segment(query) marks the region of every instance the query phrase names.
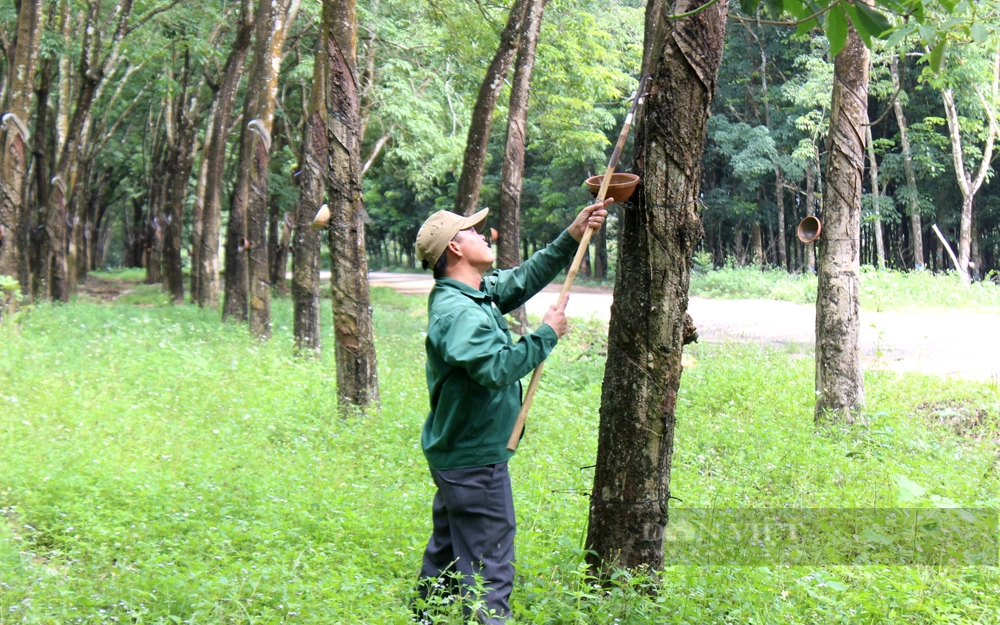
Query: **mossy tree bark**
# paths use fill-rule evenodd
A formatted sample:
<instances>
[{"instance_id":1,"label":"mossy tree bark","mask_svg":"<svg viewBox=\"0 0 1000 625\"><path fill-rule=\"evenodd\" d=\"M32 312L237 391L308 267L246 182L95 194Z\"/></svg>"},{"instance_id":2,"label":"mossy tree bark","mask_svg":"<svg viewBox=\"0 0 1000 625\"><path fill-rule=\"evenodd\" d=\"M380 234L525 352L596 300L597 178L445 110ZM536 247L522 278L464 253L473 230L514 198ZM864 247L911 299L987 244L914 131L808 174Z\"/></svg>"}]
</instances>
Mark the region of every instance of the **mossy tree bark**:
<instances>
[{"instance_id":1,"label":"mossy tree bark","mask_svg":"<svg viewBox=\"0 0 1000 625\"><path fill-rule=\"evenodd\" d=\"M37 298L37 291L44 282L40 277L39 267L46 267L42 257L42 247L43 229L37 220L40 216L37 210L26 209L25 217L22 221L22 227L27 228L27 237L20 239L28 244L27 257L27 266L19 271L31 283L27 285L23 292ZM54 133L38 132L32 135L33 169L33 207L44 207L47 203L51 148ZM36 128L46 129L49 125L49 106L48 101L52 88L57 59L53 57L48 57L41 60L35 95ZM28 218L28 211L35 213L34 218Z\"/></svg>"},{"instance_id":2,"label":"mossy tree bark","mask_svg":"<svg viewBox=\"0 0 1000 625\"><path fill-rule=\"evenodd\" d=\"M844 48L835 57L829 134L827 146L828 156L823 197L823 228L817 247L816 349L815 419L818 423L829 419L853 422L863 405L865 398L859 346L860 321L859 312L860 239L862 187L865 155L865 129L868 117L869 51L851 25Z\"/></svg>"},{"instance_id":3,"label":"mossy tree bark","mask_svg":"<svg viewBox=\"0 0 1000 625\"><path fill-rule=\"evenodd\" d=\"M362 142L356 44L357 23L354 0L325 0L323 10L323 38L325 49L321 60L327 64L326 100L328 157L326 171L326 183L331 215L328 240L331 260L331 283L337 371L338 395L342 404L365 408L379 404L379 392L370 300L365 242L360 150Z\"/></svg>"},{"instance_id":4,"label":"mossy tree bark","mask_svg":"<svg viewBox=\"0 0 1000 625\"><path fill-rule=\"evenodd\" d=\"M610 567L663 566L663 532L667 519L676 404L682 369L682 346L696 337L687 311L692 252L704 234L697 210L706 127L723 50L728 2L723 0L691 18L673 21L662 16L690 11L706 3L702 0L677 0L661 4L654 1L647 6L647 26L650 11L657 11L653 28L647 27L646 55L642 70L651 76L644 112L637 125L636 171L644 178L635 205L625 204L619 208L620 229L619 256L601 406L599 444L587 539L588 561L598 573Z\"/></svg>"},{"instance_id":5,"label":"mossy tree bark","mask_svg":"<svg viewBox=\"0 0 1000 625\"><path fill-rule=\"evenodd\" d=\"M12 276L19 280L24 291L28 291L25 256L26 252L26 227L25 190L28 162L29 121L31 116L31 100L33 94L41 28L41 0L21 0L17 21L16 39L11 44L13 55L9 60L7 82L9 90L4 107L4 123L0 135L0 275Z\"/></svg>"},{"instance_id":6,"label":"mossy tree bark","mask_svg":"<svg viewBox=\"0 0 1000 625\"><path fill-rule=\"evenodd\" d=\"M271 337L270 298L271 294L270 273L266 240L268 205L268 168L280 57L286 30L286 22L291 4L291 0L260 0L255 19L256 26L249 82L249 90L244 109L239 158L227 233L226 250L226 282L223 318L249 319L251 333L263 340Z\"/></svg>"},{"instance_id":7,"label":"mossy tree bark","mask_svg":"<svg viewBox=\"0 0 1000 625\"><path fill-rule=\"evenodd\" d=\"M323 202L327 161L327 115L325 102L326 92L326 63L314 62L313 77L304 132L302 165L299 179L300 189L300 200L294 211L294 228L292 296L294 311L293 328L296 348L300 350L312 350L318 354L321 348L320 301L320 278L321 232L311 228L311 222ZM326 48L324 42L320 41L317 59Z\"/></svg>"}]
</instances>

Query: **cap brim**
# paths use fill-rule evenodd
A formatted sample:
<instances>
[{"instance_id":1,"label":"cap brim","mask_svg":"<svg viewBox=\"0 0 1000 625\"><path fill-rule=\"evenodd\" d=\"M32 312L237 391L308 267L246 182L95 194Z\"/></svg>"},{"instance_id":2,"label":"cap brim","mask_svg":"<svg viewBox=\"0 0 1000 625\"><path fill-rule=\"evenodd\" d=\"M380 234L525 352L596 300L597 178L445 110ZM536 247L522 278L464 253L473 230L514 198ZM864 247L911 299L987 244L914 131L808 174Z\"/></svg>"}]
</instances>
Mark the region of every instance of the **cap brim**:
<instances>
[{"instance_id":1,"label":"cap brim","mask_svg":"<svg viewBox=\"0 0 1000 625\"><path fill-rule=\"evenodd\" d=\"M460 230L464 230L473 226L479 234L483 233L486 220L489 212L489 208L485 208L480 211L468 217L462 222Z\"/></svg>"}]
</instances>

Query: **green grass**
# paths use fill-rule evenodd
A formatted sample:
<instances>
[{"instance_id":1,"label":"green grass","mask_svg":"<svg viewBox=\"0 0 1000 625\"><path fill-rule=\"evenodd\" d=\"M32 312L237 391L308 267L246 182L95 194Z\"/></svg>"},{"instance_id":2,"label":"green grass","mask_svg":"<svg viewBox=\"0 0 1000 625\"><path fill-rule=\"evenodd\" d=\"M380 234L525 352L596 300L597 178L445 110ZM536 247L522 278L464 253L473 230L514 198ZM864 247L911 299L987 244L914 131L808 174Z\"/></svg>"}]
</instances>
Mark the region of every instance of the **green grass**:
<instances>
[{"instance_id":1,"label":"green grass","mask_svg":"<svg viewBox=\"0 0 1000 625\"><path fill-rule=\"evenodd\" d=\"M861 289L860 303L863 309L875 311L942 310L960 309L995 313L1000 312L1000 286L988 280L963 286L956 274L939 275L928 272L877 271L868 265L862 268L860 283ZM717 270L697 271L692 273L690 295L722 299L774 299L806 304L815 304L817 277L811 274L792 274L778 270L761 271L749 268L725 268Z\"/></svg>"},{"instance_id":2,"label":"green grass","mask_svg":"<svg viewBox=\"0 0 1000 625\"><path fill-rule=\"evenodd\" d=\"M316 360L293 358L289 301L274 302L274 339L261 346L240 327L220 324L217 312L188 306L77 303L34 308L19 327L0 327L0 623L407 623L407 605L429 529L432 485L417 441L427 404L423 367L424 300L376 288L373 294L383 411L380 415L336 414L335 364L329 351ZM605 588L594 586L582 563L589 490L596 445L604 344L602 327L580 325L550 358L512 474L518 515L518 578L513 599L518 623L995 623L1000 610L997 567L666 567L655 583L649 575L627 573ZM1000 506L997 445L1000 399L996 386L875 372L866 376L869 424L817 431L812 424L812 359L756 346L701 345L689 351L698 361L686 370L679 397L672 491L684 507L855 507L900 505L899 476L926 487L925 506L936 495L966 505ZM977 414L969 436L960 437L938 415ZM443 622L461 622L454 609Z\"/></svg>"}]
</instances>

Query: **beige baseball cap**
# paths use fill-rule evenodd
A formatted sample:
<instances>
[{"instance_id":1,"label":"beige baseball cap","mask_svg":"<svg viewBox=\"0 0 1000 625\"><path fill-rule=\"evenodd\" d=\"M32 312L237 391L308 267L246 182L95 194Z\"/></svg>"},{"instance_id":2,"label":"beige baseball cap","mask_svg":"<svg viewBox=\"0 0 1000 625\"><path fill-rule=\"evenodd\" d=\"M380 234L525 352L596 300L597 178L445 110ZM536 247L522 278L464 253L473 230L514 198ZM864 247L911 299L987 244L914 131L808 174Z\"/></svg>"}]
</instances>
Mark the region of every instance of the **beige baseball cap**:
<instances>
[{"instance_id":1,"label":"beige baseball cap","mask_svg":"<svg viewBox=\"0 0 1000 625\"><path fill-rule=\"evenodd\" d=\"M482 232L489 210L486 208L468 217L462 216L445 210L441 210L428 217L419 229L417 236L417 256L420 261L426 260L429 264L434 265L447 248L448 242L452 240L459 231L472 227L476 228L477 232Z\"/></svg>"}]
</instances>

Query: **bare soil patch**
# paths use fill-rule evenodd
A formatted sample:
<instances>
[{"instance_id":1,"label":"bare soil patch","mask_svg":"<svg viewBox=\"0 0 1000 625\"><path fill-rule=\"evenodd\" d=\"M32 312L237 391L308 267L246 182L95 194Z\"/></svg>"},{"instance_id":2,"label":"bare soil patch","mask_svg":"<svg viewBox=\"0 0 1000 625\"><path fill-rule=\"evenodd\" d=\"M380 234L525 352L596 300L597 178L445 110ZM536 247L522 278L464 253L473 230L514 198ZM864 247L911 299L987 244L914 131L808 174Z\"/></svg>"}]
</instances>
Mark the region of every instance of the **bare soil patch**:
<instances>
[{"instance_id":1,"label":"bare soil patch","mask_svg":"<svg viewBox=\"0 0 1000 625\"><path fill-rule=\"evenodd\" d=\"M88 275L82 284L78 285L78 293L83 296L101 302L106 302L114 300L126 293L143 281L114 278L108 279L92 275Z\"/></svg>"},{"instance_id":2,"label":"bare soil patch","mask_svg":"<svg viewBox=\"0 0 1000 625\"><path fill-rule=\"evenodd\" d=\"M932 424L946 428L958 435L978 442L986 438L992 438L995 442L1000 443L1000 438L996 428L997 414L992 414L985 406L952 400L941 400L921 404L917 406L917 412L926 420Z\"/></svg>"},{"instance_id":3,"label":"bare soil patch","mask_svg":"<svg viewBox=\"0 0 1000 625\"><path fill-rule=\"evenodd\" d=\"M942 312L861 312L861 347L866 369L943 375L997 383L1000 378L1000 315L960 310ZM698 330L701 342L742 342L779 346L793 353L809 354L814 347L815 307L811 305L772 300L720 300L690 297L688 310ZM598 287L578 287L574 284L566 313L572 317L594 317L605 321L609 320L613 294L610 289ZM387 286L406 294L427 294L434 284L430 274L411 274L370 272L371 286ZM560 285L553 283L525 304L529 314L542 316L558 297Z\"/></svg>"}]
</instances>

